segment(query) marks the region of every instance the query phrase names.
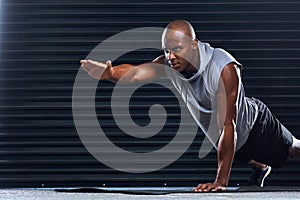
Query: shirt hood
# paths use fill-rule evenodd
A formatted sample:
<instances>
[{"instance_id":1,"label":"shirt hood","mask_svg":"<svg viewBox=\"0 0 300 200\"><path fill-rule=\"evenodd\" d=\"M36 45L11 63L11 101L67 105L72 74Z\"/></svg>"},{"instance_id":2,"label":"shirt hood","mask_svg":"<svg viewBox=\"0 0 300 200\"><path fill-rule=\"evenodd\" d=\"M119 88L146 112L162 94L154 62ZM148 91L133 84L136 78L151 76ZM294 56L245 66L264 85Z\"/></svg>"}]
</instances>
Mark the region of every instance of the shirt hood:
<instances>
[{"instance_id":1,"label":"shirt hood","mask_svg":"<svg viewBox=\"0 0 300 200\"><path fill-rule=\"evenodd\" d=\"M203 71L205 71L208 65L212 58L214 49L215 48L211 47L209 43L203 43L199 41L198 42L198 48L199 52L200 64L199 64L197 72L191 77L190 78L186 78L180 74L180 78L187 81L192 82L198 78L198 76L200 76Z\"/></svg>"}]
</instances>

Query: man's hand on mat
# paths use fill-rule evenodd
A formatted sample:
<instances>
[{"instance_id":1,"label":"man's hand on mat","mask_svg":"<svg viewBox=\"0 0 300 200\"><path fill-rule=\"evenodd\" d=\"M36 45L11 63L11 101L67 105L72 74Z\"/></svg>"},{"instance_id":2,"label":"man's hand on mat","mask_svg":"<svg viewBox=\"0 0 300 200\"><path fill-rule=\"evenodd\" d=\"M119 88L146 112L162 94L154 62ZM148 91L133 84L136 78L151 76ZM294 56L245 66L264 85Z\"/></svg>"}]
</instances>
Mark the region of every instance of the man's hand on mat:
<instances>
[{"instance_id":1,"label":"man's hand on mat","mask_svg":"<svg viewBox=\"0 0 300 200\"><path fill-rule=\"evenodd\" d=\"M222 191L226 190L226 187L219 183L215 182L213 183L200 184L195 188L192 190L195 192L202 192L217 191Z\"/></svg>"},{"instance_id":2,"label":"man's hand on mat","mask_svg":"<svg viewBox=\"0 0 300 200\"><path fill-rule=\"evenodd\" d=\"M87 72L90 76L96 79L101 80L109 79L112 76L113 72L111 61L107 60L106 64L99 62L91 60L80 60L81 66L81 68ZM102 73L102 77L101 75Z\"/></svg>"}]
</instances>

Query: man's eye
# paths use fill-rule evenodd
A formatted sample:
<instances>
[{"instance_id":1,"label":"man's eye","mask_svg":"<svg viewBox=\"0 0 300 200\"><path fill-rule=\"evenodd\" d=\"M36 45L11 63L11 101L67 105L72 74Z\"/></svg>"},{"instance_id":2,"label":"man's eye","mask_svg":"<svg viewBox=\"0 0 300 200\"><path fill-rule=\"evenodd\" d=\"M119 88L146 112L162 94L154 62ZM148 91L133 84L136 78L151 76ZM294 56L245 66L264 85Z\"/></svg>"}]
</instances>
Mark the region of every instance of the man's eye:
<instances>
[{"instance_id":1,"label":"man's eye","mask_svg":"<svg viewBox=\"0 0 300 200\"><path fill-rule=\"evenodd\" d=\"M178 47L173 50L176 52L177 52L181 50L181 49L182 48Z\"/></svg>"}]
</instances>

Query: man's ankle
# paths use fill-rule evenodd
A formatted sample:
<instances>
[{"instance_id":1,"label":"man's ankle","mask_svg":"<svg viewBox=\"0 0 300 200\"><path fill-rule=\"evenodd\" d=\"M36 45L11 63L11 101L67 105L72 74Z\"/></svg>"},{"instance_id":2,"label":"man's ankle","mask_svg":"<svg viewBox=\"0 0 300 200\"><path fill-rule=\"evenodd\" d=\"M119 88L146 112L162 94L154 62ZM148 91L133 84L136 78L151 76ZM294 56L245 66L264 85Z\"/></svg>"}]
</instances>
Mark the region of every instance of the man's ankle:
<instances>
[{"instance_id":1,"label":"man's ankle","mask_svg":"<svg viewBox=\"0 0 300 200\"><path fill-rule=\"evenodd\" d=\"M267 165L262 165L261 168L262 172L263 171L267 169Z\"/></svg>"}]
</instances>

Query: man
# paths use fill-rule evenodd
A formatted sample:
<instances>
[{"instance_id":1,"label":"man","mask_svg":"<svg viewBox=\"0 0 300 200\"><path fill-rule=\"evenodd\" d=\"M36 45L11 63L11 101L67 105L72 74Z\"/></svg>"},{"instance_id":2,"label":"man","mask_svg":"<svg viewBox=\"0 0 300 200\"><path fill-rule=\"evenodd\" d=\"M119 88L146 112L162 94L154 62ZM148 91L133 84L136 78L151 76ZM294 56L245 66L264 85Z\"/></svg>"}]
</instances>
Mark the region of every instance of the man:
<instances>
[{"instance_id":1,"label":"man","mask_svg":"<svg viewBox=\"0 0 300 200\"><path fill-rule=\"evenodd\" d=\"M207 122L211 119L215 120L218 126L218 131L216 131L218 136L217 148L218 156L218 166L216 178L213 183L200 184L193 190L196 192L204 192L221 190L225 190L228 183L233 159L250 164L255 166L260 175L259 186L263 186L265 177L270 173L271 167L277 168L283 165L288 158L300 157L300 141L293 136L272 114L266 106L259 100L245 97L245 93L242 85L240 72L241 68L241 64L225 51L221 49L216 49L209 46L209 44L201 43L196 37L193 28L189 22L182 20L177 20L168 24L163 33L162 38L162 46L165 53L151 62L136 66L129 64L124 64L113 67L110 61L103 63L90 60L80 60L82 68L92 77L101 80L109 80L115 82L121 81L128 83L139 81L149 81L164 76L168 76L173 84L185 100L191 113L197 109L206 116L212 116L215 112L215 118L197 117L194 118L203 131L209 135L209 126ZM168 64L170 68L157 67L157 65L163 65Z\"/></svg>"}]
</instances>

